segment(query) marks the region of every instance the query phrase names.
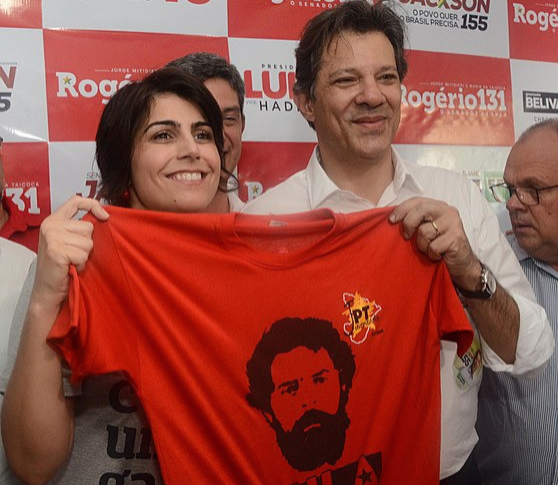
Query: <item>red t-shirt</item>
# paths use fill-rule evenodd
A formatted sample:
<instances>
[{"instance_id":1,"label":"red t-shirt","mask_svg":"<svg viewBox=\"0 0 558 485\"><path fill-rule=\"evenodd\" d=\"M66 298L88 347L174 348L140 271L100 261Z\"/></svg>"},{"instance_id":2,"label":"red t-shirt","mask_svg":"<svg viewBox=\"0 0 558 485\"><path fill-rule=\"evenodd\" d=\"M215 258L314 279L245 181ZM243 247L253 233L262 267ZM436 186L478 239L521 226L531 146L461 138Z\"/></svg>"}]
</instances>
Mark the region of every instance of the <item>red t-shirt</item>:
<instances>
[{"instance_id":1,"label":"red t-shirt","mask_svg":"<svg viewBox=\"0 0 558 485\"><path fill-rule=\"evenodd\" d=\"M94 223L94 248L86 268L79 276L73 270L69 300L48 337L70 364L75 379L121 369L127 373L149 417L165 483L263 485L375 483L386 485L439 483L440 432L440 337L455 340L463 353L472 341L472 331L444 265L430 262L387 221L388 209L342 215L323 210L293 216L189 215L111 208L109 221Z\"/></svg>"}]
</instances>

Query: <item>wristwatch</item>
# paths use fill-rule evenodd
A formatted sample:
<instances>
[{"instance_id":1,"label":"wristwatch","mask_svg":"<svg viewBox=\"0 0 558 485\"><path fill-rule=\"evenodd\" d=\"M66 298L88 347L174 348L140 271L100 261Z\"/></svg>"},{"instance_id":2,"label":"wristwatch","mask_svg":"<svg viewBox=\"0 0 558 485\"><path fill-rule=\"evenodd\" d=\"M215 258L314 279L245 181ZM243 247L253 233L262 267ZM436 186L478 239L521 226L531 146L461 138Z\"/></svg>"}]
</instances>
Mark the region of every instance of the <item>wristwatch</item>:
<instances>
[{"instance_id":1,"label":"wristwatch","mask_svg":"<svg viewBox=\"0 0 558 485\"><path fill-rule=\"evenodd\" d=\"M458 286L456 286L458 292L463 296L467 298L489 300L493 297L496 291L497 286L497 282L493 274L488 267L481 263L482 270L480 275L481 289L477 291L472 291L464 289Z\"/></svg>"}]
</instances>

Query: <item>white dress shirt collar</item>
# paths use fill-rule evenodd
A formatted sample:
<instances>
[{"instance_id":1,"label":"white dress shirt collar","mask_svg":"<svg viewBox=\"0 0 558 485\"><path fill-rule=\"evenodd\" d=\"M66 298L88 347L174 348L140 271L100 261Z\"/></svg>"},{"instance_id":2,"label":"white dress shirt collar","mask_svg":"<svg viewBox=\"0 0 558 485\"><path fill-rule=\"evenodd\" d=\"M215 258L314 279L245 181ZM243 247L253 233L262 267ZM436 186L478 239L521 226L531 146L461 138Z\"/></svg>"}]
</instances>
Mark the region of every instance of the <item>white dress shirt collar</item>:
<instances>
[{"instance_id":1,"label":"white dress shirt collar","mask_svg":"<svg viewBox=\"0 0 558 485\"><path fill-rule=\"evenodd\" d=\"M403 161L397 152L392 146L392 162L394 166L394 177L392 181L385 189L377 205L372 204L371 202L360 197L350 191L341 189L331 180L324 170L320 162L319 146L316 146L305 172L309 200L311 208L314 209L329 205L327 200L336 199L340 197L348 201L353 201L363 205L360 210L367 208L382 207L394 204L397 200L400 193L404 188L408 188L414 193L422 194L425 191L419 181L414 174L413 166Z\"/></svg>"}]
</instances>

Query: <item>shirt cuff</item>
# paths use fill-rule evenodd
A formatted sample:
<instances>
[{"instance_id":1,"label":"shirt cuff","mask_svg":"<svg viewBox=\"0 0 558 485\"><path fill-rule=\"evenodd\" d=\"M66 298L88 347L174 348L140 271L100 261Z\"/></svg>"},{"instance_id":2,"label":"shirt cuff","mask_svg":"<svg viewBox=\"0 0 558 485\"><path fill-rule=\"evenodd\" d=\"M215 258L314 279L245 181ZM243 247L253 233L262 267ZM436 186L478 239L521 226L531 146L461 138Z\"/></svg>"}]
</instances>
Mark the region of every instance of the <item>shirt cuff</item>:
<instances>
[{"instance_id":1,"label":"shirt cuff","mask_svg":"<svg viewBox=\"0 0 558 485\"><path fill-rule=\"evenodd\" d=\"M485 366L496 372L504 372L517 377L533 378L543 371L554 350L555 343L553 334L546 313L542 307L530 300L517 294L511 294L518 306L520 314L520 325L515 360L514 364L506 364L488 345L481 337Z\"/></svg>"}]
</instances>

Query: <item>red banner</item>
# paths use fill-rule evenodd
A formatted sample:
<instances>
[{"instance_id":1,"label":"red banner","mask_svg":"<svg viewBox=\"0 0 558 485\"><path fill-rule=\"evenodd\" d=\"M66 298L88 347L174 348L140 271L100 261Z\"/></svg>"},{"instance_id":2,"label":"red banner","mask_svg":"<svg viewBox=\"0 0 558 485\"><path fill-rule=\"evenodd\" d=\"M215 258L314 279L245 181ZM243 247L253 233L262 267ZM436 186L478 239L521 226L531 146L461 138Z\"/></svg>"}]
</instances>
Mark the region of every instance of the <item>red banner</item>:
<instances>
[{"instance_id":1,"label":"red banner","mask_svg":"<svg viewBox=\"0 0 558 485\"><path fill-rule=\"evenodd\" d=\"M51 213L50 195L48 144L44 143L3 143L2 148L3 165L5 174L5 196L10 197L19 210L25 213L27 220L37 224Z\"/></svg>"},{"instance_id":2,"label":"red banner","mask_svg":"<svg viewBox=\"0 0 558 485\"><path fill-rule=\"evenodd\" d=\"M343 1L337 0L323 0L319 1L299 0L228 0L228 11L229 33L230 37L275 39L284 40L298 40L303 27L314 16L325 10L330 10Z\"/></svg>"},{"instance_id":3,"label":"red banner","mask_svg":"<svg viewBox=\"0 0 558 485\"><path fill-rule=\"evenodd\" d=\"M558 12L556 2L535 2L528 0L519 1L513 0L508 0L508 13L510 48L510 54L512 58L528 60L533 60L551 62L558 62Z\"/></svg>"},{"instance_id":4,"label":"red banner","mask_svg":"<svg viewBox=\"0 0 558 485\"><path fill-rule=\"evenodd\" d=\"M242 200L247 201L259 196L265 191L283 181L295 173L305 168L307 165L316 143L255 142L244 142L243 147L242 157L238 167L239 189L239 196Z\"/></svg>"},{"instance_id":5,"label":"red banner","mask_svg":"<svg viewBox=\"0 0 558 485\"><path fill-rule=\"evenodd\" d=\"M228 58L227 39L218 37L214 38L181 35L142 33L82 31L55 31L49 30L44 32L47 97L49 109L49 132L51 141L89 141L94 139L99 118L104 106L117 89L135 79L140 79L157 68L174 59L196 51L205 50L215 52Z\"/></svg>"},{"instance_id":6,"label":"red banner","mask_svg":"<svg viewBox=\"0 0 558 485\"><path fill-rule=\"evenodd\" d=\"M0 27L19 28L41 28L42 24L42 0L0 0Z\"/></svg>"},{"instance_id":7,"label":"red banner","mask_svg":"<svg viewBox=\"0 0 558 485\"><path fill-rule=\"evenodd\" d=\"M514 144L511 80L509 60L465 55L410 51L409 56L409 73L402 86L402 116L401 125L395 142L402 144L437 144L503 146Z\"/></svg>"}]
</instances>

